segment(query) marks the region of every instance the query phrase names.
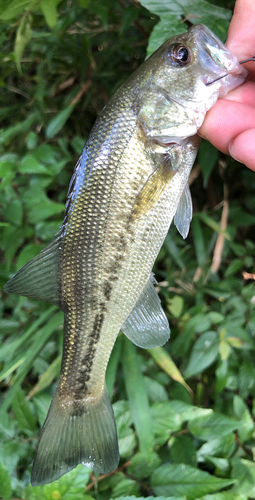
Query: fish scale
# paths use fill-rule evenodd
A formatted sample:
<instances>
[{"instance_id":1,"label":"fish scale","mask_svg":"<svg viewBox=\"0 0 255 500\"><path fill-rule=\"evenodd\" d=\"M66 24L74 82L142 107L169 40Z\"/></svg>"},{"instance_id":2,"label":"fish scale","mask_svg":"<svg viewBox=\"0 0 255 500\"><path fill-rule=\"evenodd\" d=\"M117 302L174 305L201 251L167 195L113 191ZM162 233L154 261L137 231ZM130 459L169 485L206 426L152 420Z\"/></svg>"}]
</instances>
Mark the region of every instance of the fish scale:
<instances>
[{"instance_id":1,"label":"fish scale","mask_svg":"<svg viewBox=\"0 0 255 500\"><path fill-rule=\"evenodd\" d=\"M98 118L77 164L68 191L65 218L54 242L17 272L5 287L5 291L47 301L61 307L64 312L64 343L60 378L37 446L31 479L32 485L46 484L57 479L81 462L99 473L109 473L118 466L119 457L116 427L111 403L105 384L105 371L116 338L120 330L139 347L148 348L163 344L169 339L170 333L168 322L153 284L152 267L165 238L173 217L177 228L183 237L187 236L192 215L192 207L188 184L189 174L195 160L200 140L196 133L207 112L221 95L241 84L248 74L209 29L202 25L197 25L184 34L174 37L163 44L117 91ZM213 85L206 84L215 80Z\"/></svg>"}]
</instances>

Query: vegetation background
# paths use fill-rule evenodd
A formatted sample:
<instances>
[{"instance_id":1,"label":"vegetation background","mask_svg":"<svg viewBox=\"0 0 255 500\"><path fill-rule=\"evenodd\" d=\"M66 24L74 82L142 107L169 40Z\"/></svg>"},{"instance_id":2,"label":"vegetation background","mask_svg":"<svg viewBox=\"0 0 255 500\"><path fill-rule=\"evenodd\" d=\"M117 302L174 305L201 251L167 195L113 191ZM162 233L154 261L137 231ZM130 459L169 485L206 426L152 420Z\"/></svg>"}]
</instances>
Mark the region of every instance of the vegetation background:
<instances>
[{"instance_id":1,"label":"vegetation background","mask_svg":"<svg viewBox=\"0 0 255 500\"><path fill-rule=\"evenodd\" d=\"M255 308L254 270L255 175L242 165L219 153L210 144L203 142L191 178L191 188L195 211L189 236L184 242L172 225L155 265L159 293L171 326L171 341L163 347L144 351L137 348L120 334L113 351L107 371L107 385L112 398L118 431L121 458L119 467L114 473L98 477L82 465L51 485L33 488L29 483L31 467L36 444L55 386L60 368L63 314L52 306L1 292L0 317L0 382L1 386L0 429L0 498L84 500L119 498L166 498L174 500L246 500L255 498L255 430L254 426L255 404ZM141 64L145 57L170 36L185 31L192 23L205 22L224 42L231 16L234 0L140 0L0 0L0 39L1 43L0 182L0 289L10 276L52 240L62 221L66 194L72 171L97 115L118 86Z\"/></svg>"}]
</instances>

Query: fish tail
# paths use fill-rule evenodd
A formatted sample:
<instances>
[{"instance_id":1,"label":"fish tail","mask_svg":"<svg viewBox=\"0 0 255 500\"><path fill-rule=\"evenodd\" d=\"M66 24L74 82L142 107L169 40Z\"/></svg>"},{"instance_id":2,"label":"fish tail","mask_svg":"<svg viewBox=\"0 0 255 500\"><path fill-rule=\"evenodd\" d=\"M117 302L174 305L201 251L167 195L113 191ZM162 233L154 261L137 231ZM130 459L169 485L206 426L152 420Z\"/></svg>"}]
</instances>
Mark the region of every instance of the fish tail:
<instances>
[{"instance_id":1,"label":"fish tail","mask_svg":"<svg viewBox=\"0 0 255 500\"><path fill-rule=\"evenodd\" d=\"M119 454L116 428L112 405L105 385L103 393L99 398L89 397L67 402L60 400L58 388L57 388L42 430L37 447L31 475L31 485L36 486L53 482L74 468L80 463L89 467L99 473L109 473L118 466Z\"/></svg>"}]
</instances>

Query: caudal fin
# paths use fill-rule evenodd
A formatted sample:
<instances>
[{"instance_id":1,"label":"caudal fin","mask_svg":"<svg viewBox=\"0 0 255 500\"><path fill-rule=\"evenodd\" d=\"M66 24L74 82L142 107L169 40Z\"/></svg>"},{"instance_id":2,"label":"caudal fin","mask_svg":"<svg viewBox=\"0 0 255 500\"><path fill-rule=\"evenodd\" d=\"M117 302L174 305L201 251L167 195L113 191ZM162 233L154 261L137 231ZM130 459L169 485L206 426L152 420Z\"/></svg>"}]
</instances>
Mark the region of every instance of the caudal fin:
<instances>
[{"instance_id":1,"label":"caudal fin","mask_svg":"<svg viewBox=\"0 0 255 500\"><path fill-rule=\"evenodd\" d=\"M119 454L116 427L112 407L108 393L105 386L102 396L97 399L90 397L65 404L59 397L58 388L56 391L43 427L36 451L31 477L31 484L35 486L53 482L74 468L80 463L92 468L97 473L109 473L118 466Z\"/></svg>"}]
</instances>

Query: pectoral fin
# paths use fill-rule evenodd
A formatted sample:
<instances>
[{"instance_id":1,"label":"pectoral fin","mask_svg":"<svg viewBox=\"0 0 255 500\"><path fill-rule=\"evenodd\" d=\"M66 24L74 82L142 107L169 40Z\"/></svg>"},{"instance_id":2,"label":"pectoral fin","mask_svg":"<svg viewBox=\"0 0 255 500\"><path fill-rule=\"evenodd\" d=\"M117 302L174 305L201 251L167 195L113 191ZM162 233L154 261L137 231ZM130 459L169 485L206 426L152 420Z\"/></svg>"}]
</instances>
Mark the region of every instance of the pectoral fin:
<instances>
[{"instance_id":1,"label":"pectoral fin","mask_svg":"<svg viewBox=\"0 0 255 500\"><path fill-rule=\"evenodd\" d=\"M152 209L159 199L161 195L168 185L175 173L171 165L170 160L163 162L149 177L137 197L133 206L132 215L135 219L145 215Z\"/></svg>"},{"instance_id":2,"label":"pectoral fin","mask_svg":"<svg viewBox=\"0 0 255 500\"><path fill-rule=\"evenodd\" d=\"M184 190L179 203L177 209L176 213L174 217L174 223L177 229L183 238L184 239L187 237L189 230L193 212L191 195L190 190L188 184L187 184Z\"/></svg>"},{"instance_id":3,"label":"pectoral fin","mask_svg":"<svg viewBox=\"0 0 255 500\"><path fill-rule=\"evenodd\" d=\"M157 293L153 285L153 278L150 278L144 288L140 296L131 313L123 325L122 328L123 333L134 343L140 347L145 348L150 348L164 344L169 340L170 334L170 330L168 321L161 305L161 303Z\"/></svg>"}]
</instances>

